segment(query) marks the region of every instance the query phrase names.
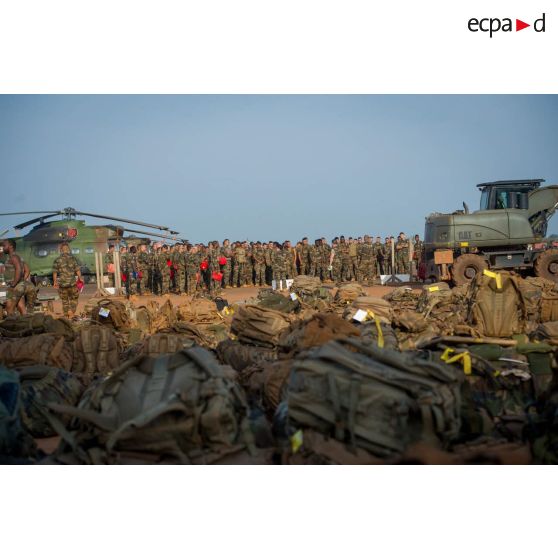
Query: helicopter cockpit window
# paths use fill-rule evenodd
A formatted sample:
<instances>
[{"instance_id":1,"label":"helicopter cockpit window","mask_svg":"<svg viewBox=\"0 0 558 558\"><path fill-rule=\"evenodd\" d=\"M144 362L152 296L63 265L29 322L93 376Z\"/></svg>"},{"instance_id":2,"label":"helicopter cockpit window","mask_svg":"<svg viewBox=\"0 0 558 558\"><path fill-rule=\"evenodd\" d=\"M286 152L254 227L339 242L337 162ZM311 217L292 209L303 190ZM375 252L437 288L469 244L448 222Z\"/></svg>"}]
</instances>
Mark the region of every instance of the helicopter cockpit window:
<instances>
[{"instance_id":1,"label":"helicopter cockpit window","mask_svg":"<svg viewBox=\"0 0 558 558\"><path fill-rule=\"evenodd\" d=\"M36 257L37 256L40 257L44 257L48 256L49 253L48 250L44 249L40 249L35 252Z\"/></svg>"},{"instance_id":2,"label":"helicopter cockpit window","mask_svg":"<svg viewBox=\"0 0 558 558\"><path fill-rule=\"evenodd\" d=\"M94 248L90 247L86 247L85 249L85 253L88 254L93 254L94 252Z\"/></svg>"},{"instance_id":3,"label":"helicopter cockpit window","mask_svg":"<svg viewBox=\"0 0 558 558\"><path fill-rule=\"evenodd\" d=\"M71 252L74 255L78 255L80 253L80 249L78 248L73 248L72 247Z\"/></svg>"}]
</instances>

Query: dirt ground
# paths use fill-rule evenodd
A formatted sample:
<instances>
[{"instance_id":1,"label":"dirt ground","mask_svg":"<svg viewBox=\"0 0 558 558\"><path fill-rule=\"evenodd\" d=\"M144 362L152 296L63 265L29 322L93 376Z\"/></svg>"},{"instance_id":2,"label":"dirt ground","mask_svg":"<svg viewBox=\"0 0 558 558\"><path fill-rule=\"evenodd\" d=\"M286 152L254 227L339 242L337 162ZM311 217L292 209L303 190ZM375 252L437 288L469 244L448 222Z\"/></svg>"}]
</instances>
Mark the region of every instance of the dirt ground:
<instances>
[{"instance_id":1,"label":"dirt ground","mask_svg":"<svg viewBox=\"0 0 558 558\"><path fill-rule=\"evenodd\" d=\"M242 302L248 299L256 297L260 287L242 287L238 288L227 288L222 291L221 296L230 303L238 302ZM180 305L182 301L186 299L188 295L183 295L169 294L171 295L159 296L148 295L142 296L132 296L131 301L137 306L141 306L152 300L162 303L169 297L173 305ZM92 285L86 285L79 298L77 313L82 313L88 300L95 295L96 290L96 286ZM364 287L367 294L371 296L376 296L380 297L392 291L394 287L382 286ZM52 287L40 288L39 297L48 297L57 296L57 290ZM53 307L56 314L62 314L62 307L59 300L53 300ZM416 289L416 284L411 286Z\"/></svg>"}]
</instances>

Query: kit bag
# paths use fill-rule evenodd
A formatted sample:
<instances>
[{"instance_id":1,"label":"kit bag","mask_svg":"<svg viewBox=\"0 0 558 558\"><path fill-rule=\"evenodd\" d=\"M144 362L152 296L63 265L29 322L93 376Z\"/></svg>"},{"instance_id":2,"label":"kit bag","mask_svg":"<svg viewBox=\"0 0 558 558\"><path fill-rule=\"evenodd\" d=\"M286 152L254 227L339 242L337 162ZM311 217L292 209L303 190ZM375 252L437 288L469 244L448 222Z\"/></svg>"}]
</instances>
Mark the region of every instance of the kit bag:
<instances>
[{"instance_id":1,"label":"kit bag","mask_svg":"<svg viewBox=\"0 0 558 558\"><path fill-rule=\"evenodd\" d=\"M279 338L282 332L289 328L293 320L288 314L254 305L241 305L233 316L231 327L231 332L237 337L240 342L265 347L274 348L278 345Z\"/></svg>"},{"instance_id":2,"label":"kit bag","mask_svg":"<svg viewBox=\"0 0 558 558\"><path fill-rule=\"evenodd\" d=\"M527 314L524 300L519 285L518 277L512 273L504 271L496 272L485 270L483 274L477 274L471 285L469 293L469 309L467 321L481 336L496 337L508 337L525 331Z\"/></svg>"},{"instance_id":3,"label":"kit bag","mask_svg":"<svg viewBox=\"0 0 558 558\"><path fill-rule=\"evenodd\" d=\"M81 328L77 333L76 339L74 342L74 361L72 369L75 373L81 375L87 384L95 375L106 375L120 365L119 356L118 345L114 330L108 327L95 325L89 325Z\"/></svg>"},{"instance_id":4,"label":"kit bag","mask_svg":"<svg viewBox=\"0 0 558 558\"><path fill-rule=\"evenodd\" d=\"M294 360L288 386L288 420L292 431L301 428L309 428L330 436L355 448L361 448L379 456L387 456L403 452L409 444L422 440L443 446L458 436L460 426L460 371L431 358L428 353L400 352L379 348L350 339L329 342L307 354L306 358Z\"/></svg>"},{"instance_id":5,"label":"kit bag","mask_svg":"<svg viewBox=\"0 0 558 558\"><path fill-rule=\"evenodd\" d=\"M74 337L74 331L70 321L64 318L57 319L47 314L37 313L20 316L11 316L0 322L0 336L8 338L18 338L45 333L51 333L64 336L71 341Z\"/></svg>"},{"instance_id":6,"label":"kit bag","mask_svg":"<svg viewBox=\"0 0 558 558\"><path fill-rule=\"evenodd\" d=\"M63 336L47 333L16 339L3 339L0 343L0 363L10 368L14 368L24 366L29 366L38 364L58 367L68 371L72 370L73 354L73 346Z\"/></svg>"},{"instance_id":7,"label":"kit bag","mask_svg":"<svg viewBox=\"0 0 558 558\"><path fill-rule=\"evenodd\" d=\"M248 409L242 389L229 377L226 367L220 366L213 355L203 348L196 347L156 358L140 356L124 364L108 378L86 393L77 408L51 404L50 409L58 416L64 413L74 418L68 430L54 420L64 441L59 448L56 457L59 462L76 463L211 463L228 454L252 448L253 442L248 422Z\"/></svg>"}]
</instances>

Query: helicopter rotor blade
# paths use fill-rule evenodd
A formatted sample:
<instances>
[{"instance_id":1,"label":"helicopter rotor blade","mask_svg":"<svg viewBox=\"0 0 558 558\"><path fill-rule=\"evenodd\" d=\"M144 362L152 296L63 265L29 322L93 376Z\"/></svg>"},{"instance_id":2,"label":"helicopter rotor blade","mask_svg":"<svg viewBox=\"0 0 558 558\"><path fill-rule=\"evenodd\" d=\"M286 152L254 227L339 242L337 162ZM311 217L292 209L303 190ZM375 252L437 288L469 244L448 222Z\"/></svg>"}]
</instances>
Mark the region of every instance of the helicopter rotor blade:
<instances>
[{"instance_id":1,"label":"helicopter rotor blade","mask_svg":"<svg viewBox=\"0 0 558 558\"><path fill-rule=\"evenodd\" d=\"M18 212L4 213L0 213L0 216L21 215L34 214L50 214L48 213L57 214L61 214L62 212L58 210L47 210L45 211L36 211Z\"/></svg>"},{"instance_id":2,"label":"helicopter rotor blade","mask_svg":"<svg viewBox=\"0 0 558 558\"><path fill-rule=\"evenodd\" d=\"M148 237L156 237L165 239L171 241L176 241L177 239L172 237L167 234L168 235L157 234L159 233L153 233L149 231L143 231L132 229L126 228L122 229L127 232L144 235Z\"/></svg>"},{"instance_id":3,"label":"helicopter rotor blade","mask_svg":"<svg viewBox=\"0 0 558 558\"><path fill-rule=\"evenodd\" d=\"M157 229L167 231L171 234L180 234L175 231L171 231L168 227L132 220L122 218L103 215L85 212L76 211L75 214L77 215L81 215L104 219L112 220L127 223L133 224L145 227Z\"/></svg>"},{"instance_id":4,"label":"helicopter rotor blade","mask_svg":"<svg viewBox=\"0 0 558 558\"><path fill-rule=\"evenodd\" d=\"M60 215L60 212L56 212L49 215L44 215L40 217L32 219L23 223L14 226L14 229L19 230L38 222L55 216Z\"/></svg>"}]
</instances>

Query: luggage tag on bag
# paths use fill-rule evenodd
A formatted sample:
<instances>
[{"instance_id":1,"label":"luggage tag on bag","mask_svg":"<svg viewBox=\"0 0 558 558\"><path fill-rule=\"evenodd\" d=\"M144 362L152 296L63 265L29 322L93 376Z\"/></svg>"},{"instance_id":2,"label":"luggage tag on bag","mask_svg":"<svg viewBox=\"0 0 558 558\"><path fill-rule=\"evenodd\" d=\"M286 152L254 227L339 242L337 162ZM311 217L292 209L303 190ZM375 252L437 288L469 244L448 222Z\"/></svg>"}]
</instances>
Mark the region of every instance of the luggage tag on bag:
<instances>
[{"instance_id":1,"label":"luggage tag on bag","mask_svg":"<svg viewBox=\"0 0 558 558\"><path fill-rule=\"evenodd\" d=\"M362 323L366 320L368 316L367 312L361 309L359 309L353 316L352 320Z\"/></svg>"},{"instance_id":2,"label":"luggage tag on bag","mask_svg":"<svg viewBox=\"0 0 558 558\"><path fill-rule=\"evenodd\" d=\"M296 301L298 298L297 294L293 292L293 293L290 294L290 297L292 301Z\"/></svg>"},{"instance_id":3,"label":"luggage tag on bag","mask_svg":"<svg viewBox=\"0 0 558 558\"><path fill-rule=\"evenodd\" d=\"M440 290L439 286L431 286L433 287L429 287L428 290L429 292L433 292L438 291Z\"/></svg>"},{"instance_id":4,"label":"luggage tag on bag","mask_svg":"<svg viewBox=\"0 0 558 558\"><path fill-rule=\"evenodd\" d=\"M110 310L106 308L101 308L99 311L99 316L104 317L102 318L107 318L110 314Z\"/></svg>"}]
</instances>

